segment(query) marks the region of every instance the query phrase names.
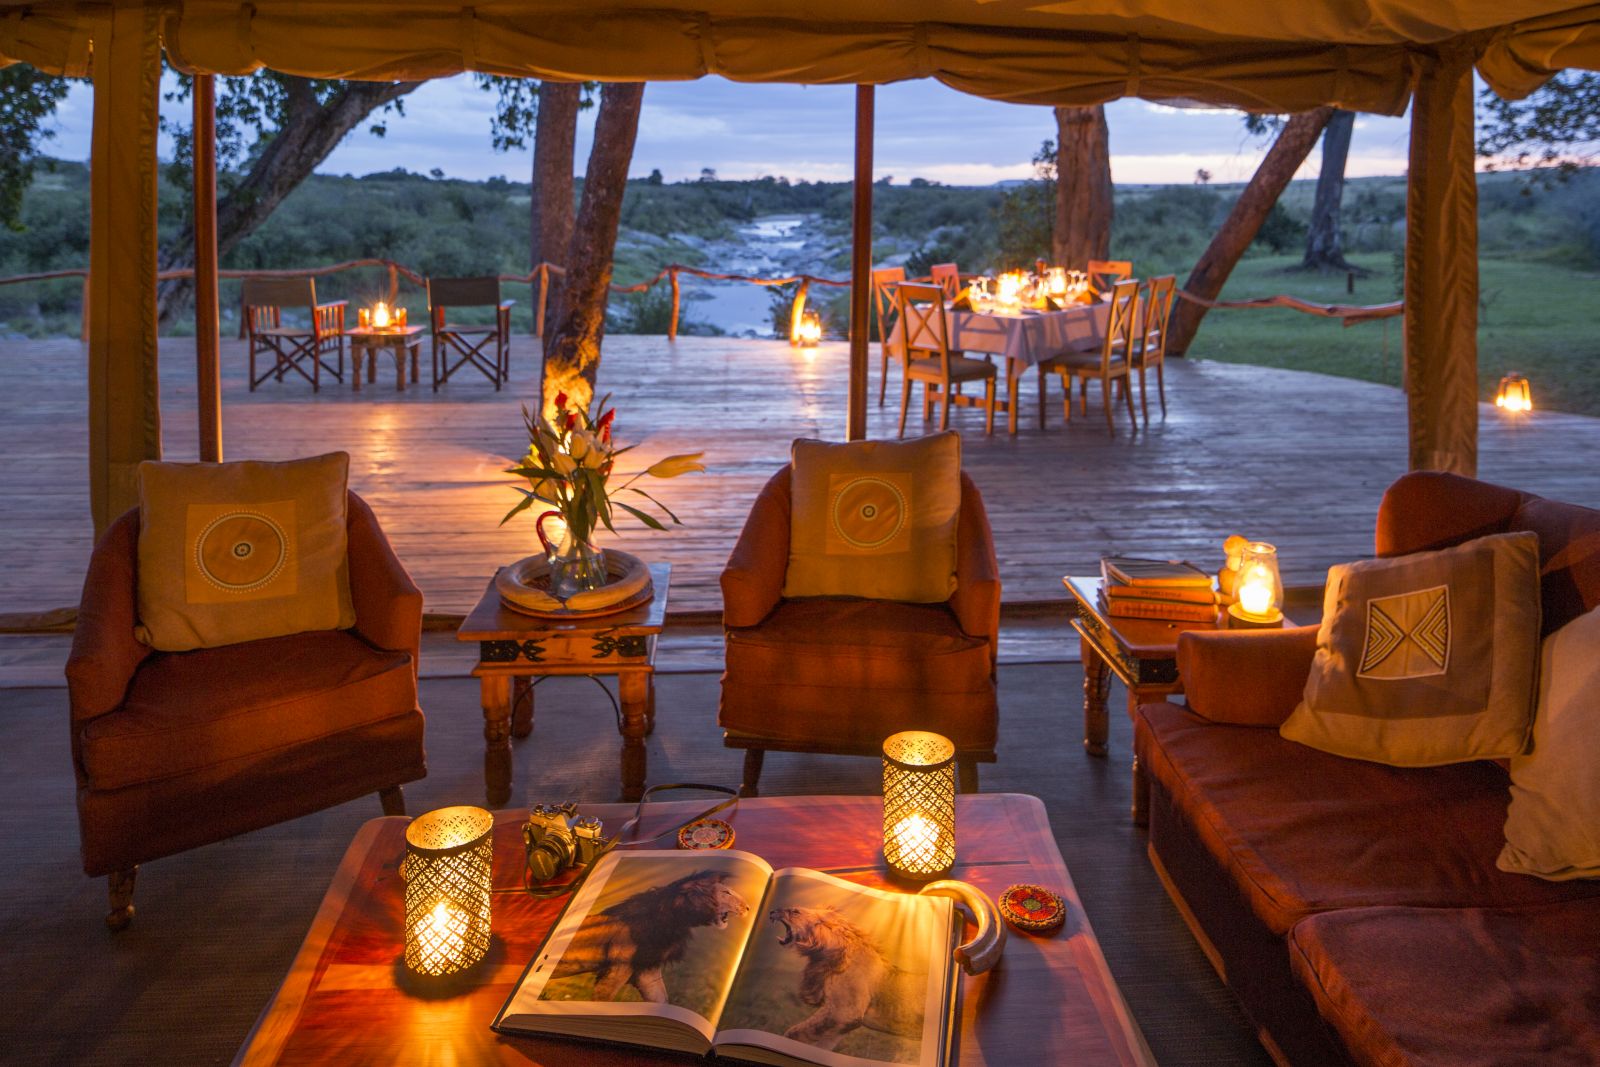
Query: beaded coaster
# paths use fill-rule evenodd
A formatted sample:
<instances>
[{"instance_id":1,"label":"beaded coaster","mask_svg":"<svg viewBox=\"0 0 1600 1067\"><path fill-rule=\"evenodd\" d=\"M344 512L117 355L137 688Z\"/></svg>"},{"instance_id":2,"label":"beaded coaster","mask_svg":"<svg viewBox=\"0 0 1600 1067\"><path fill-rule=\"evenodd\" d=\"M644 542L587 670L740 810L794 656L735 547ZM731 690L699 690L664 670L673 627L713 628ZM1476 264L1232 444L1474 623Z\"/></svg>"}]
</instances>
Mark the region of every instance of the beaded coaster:
<instances>
[{"instance_id":1,"label":"beaded coaster","mask_svg":"<svg viewBox=\"0 0 1600 1067\"><path fill-rule=\"evenodd\" d=\"M1065 906L1060 897L1045 888L1030 884L1019 884L1008 887L998 898L998 907L1001 914L1009 923L1026 932L1041 933L1052 931L1062 926L1065 919Z\"/></svg>"},{"instance_id":2,"label":"beaded coaster","mask_svg":"<svg viewBox=\"0 0 1600 1067\"><path fill-rule=\"evenodd\" d=\"M704 818L690 823L680 829L677 835L678 848L688 850L710 850L731 848L735 839L734 829L728 822L714 818Z\"/></svg>"}]
</instances>

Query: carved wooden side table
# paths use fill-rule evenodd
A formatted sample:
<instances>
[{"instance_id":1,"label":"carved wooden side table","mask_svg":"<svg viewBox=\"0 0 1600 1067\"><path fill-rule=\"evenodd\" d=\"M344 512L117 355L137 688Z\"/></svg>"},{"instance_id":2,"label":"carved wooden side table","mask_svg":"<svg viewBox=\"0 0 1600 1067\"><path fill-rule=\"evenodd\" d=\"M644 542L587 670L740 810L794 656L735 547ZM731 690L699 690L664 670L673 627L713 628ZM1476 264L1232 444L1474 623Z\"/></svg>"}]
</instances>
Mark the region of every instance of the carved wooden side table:
<instances>
[{"instance_id":1,"label":"carved wooden side table","mask_svg":"<svg viewBox=\"0 0 1600 1067\"><path fill-rule=\"evenodd\" d=\"M635 802L642 793L646 776L645 739L653 729L655 712L653 676L657 639L663 628L670 585L670 563L652 563L650 567L654 596L648 603L611 615L565 619L539 618L515 611L502 605L493 580L457 632L457 640L479 642L479 656L472 674L479 678L484 719L486 794L489 808L502 807L510 800L512 773L512 738L525 738L533 731L534 687L541 678L557 675L617 676L618 729L622 736L621 763L622 800Z\"/></svg>"},{"instance_id":2,"label":"carved wooden side table","mask_svg":"<svg viewBox=\"0 0 1600 1067\"><path fill-rule=\"evenodd\" d=\"M376 363L379 350L386 350L393 356L396 368L396 389L403 392L406 382L406 356L410 355L410 381L417 384L419 354L424 328L420 326L391 327L383 330L359 329L349 331L347 336L350 341L354 368L352 383L354 391L360 391L362 384L362 362L365 355L367 383L374 383L376 379Z\"/></svg>"}]
</instances>

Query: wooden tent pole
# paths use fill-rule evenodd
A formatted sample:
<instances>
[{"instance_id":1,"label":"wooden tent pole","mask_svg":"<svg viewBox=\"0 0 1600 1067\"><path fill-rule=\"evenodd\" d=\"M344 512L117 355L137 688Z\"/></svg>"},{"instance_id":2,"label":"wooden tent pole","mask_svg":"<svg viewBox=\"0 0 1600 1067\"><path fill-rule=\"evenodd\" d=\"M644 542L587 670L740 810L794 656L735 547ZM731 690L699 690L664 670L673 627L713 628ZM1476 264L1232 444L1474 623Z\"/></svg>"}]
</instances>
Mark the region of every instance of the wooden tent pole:
<instances>
[{"instance_id":1,"label":"wooden tent pole","mask_svg":"<svg viewBox=\"0 0 1600 1067\"><path fill-rule=\"evenodd\" d=\"M195 245L194 270L199 457L204 462L223 461L221 411L216 172L215 75L195 75L193 89L193 212Z\"/></svg>"},{"instance_id":2,"label":"wooden tent pole","mask_svg":"<svg viewBox=\"0 0 1600 1067\"><path fill-rule=\"evenodd\" d=\"M852 238L847 441L865 440L867 434L868 352L870 280L872 260L872 188L875 86L869 84L857 85L856 102L854 194L852 220Z\"/></svg>"}]
</instances>

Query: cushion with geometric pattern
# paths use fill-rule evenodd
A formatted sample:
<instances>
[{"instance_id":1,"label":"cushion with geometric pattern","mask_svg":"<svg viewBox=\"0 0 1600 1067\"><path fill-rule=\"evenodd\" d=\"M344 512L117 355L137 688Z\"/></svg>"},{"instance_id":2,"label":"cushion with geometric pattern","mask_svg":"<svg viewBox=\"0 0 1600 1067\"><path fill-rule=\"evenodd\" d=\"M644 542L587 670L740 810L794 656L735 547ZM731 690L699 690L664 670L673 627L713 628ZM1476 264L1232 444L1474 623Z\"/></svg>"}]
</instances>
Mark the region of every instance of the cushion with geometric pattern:
<instances>
[{"instance_id":1,"label":"cushion with geometric pattern","mask_svg":"<svg viewBox=\"0 0 1600 1067\"><path fill-rule=\"evenodd\" d=\"M1525 531L1484 537L1446 549L1335 566L1329 572L1315 657L1301 703L1280 728L1284 737L1333 754L1399 766L1429 766L1487 758L1507 758L1525 753L1530 741L1537 681L1541 617L1537 534Z\"/></svg>"}]
</instances>

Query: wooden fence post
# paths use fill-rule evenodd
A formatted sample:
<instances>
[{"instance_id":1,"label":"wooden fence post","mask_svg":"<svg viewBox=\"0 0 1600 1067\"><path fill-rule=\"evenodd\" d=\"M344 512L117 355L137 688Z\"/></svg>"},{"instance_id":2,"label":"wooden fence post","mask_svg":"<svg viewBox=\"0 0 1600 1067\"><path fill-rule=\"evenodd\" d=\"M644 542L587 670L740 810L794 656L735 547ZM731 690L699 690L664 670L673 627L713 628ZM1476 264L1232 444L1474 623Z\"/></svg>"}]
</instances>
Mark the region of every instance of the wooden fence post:
<instances>
[{"instance_id":1,"label":"wooden fence post","mask_svg":"<svg viewBox=\"0 0 1600 1067\"><path fill-rule=\"evenodd\" d=\"M675 342L678 330L680 313L680 290L679 277L676 265L668 267L668 270L672 301L668 335L669 342Z\"/></svg>"}]
</instances>

